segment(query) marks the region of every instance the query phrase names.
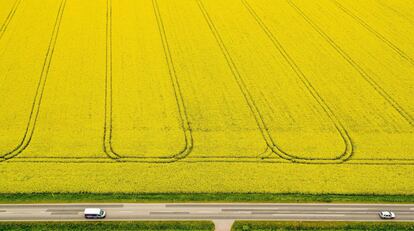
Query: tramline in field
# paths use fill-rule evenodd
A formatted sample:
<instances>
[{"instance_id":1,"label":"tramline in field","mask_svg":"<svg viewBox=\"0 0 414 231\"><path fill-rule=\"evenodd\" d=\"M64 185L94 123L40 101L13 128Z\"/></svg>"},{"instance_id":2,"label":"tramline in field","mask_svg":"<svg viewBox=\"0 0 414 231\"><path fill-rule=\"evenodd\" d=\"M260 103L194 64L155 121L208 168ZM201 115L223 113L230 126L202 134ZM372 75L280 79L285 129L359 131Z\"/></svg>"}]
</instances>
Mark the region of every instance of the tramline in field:
<instances>
[{"instance_id":1,"label":"tramline in field","mask_svg":"<svg viewBox=\"0 0 414 231\"><path fill-rule=\"evenodd\" d=\"M125 169L142 169L147 181L157 176L166 177L179 168L178 176L193 179L208 175L210 184L221 186L216 190L247 191L296 192L302 183L301 174L317 175L324 192L337 192L331 184L339 179L345 185L341 192L377 191L379 186L352 188L352 179L374 180L373 172L385 166L404 178L393 186L396 193L404 193L412 188L408 175L414 163L413 106L414 43L410 39L414 32L414 26L410 20L411 12L405 9L406 1L366 1L362 3L352 0L324 0L317 3L297 0L275 1L266 0L186 1L148 0L144 1L78 0L49 0L46 6L34 0L5 0L0 6L0 165L6 191L29 191L35 189L24 185L13 188L27 173L11 174L18 168L32 169L34 185L41 183L43 174L34 169L46 167L48 173L61 178L59 167L71 172L67 183L58 183L48 190L83 190L82 186L71 185L84 173L76 172L84 165L119 173L103 187L111 191L110 185L121 178L135 182L142 182L144 176L132 176ZM214 179L218 177L243 177L246 188ZM164 191L189 190L184 185L171 181ZM253 169L253 179L239 173L242 169ZM197 185L193 191L212 190ZM125 191L142 190L142 184ZM268 178L263 175L276 176L283 174L283 178ZM287 186L276 186L283 180ZM256 177L263 180L251 184ZM202 171L192 176L196 168Z\"/></svg>"}]
</instances>

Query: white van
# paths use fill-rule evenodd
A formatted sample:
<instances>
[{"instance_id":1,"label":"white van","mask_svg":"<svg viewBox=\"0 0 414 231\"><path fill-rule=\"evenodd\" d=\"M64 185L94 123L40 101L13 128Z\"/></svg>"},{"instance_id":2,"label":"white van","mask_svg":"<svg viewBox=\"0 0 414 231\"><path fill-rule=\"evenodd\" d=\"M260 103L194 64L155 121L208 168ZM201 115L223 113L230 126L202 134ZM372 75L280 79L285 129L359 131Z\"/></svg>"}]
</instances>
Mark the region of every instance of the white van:
<instances>
[{"instance_id":1,"label":"white van","mask_svg":"<svg viewBox=\"0 0 414 231\"><path fill-rule=\"evenodd\" d=\"M381 211L379 214L380 218L383 219L394 219L396 216L394 212L388 211Z\"/></svg>"},{"instance_id":2,"label":"white van","mask_svg":"<svg viewBox=\"0 0 414 231\"><path fill-rule=\"evenodd\" d=\"M106 217L106 212L104 210L97 208L85 208L84 213L84 217L88 219L102 219Z\"/></svg>"}]
</instances>

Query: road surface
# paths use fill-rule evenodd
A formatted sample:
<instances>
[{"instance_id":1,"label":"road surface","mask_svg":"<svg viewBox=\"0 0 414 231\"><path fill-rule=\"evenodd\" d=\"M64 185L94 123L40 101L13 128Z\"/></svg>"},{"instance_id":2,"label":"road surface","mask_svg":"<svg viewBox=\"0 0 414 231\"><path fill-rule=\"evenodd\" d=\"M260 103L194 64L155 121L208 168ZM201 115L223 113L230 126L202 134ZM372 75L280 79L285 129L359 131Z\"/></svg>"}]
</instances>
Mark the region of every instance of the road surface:
<instances>
[{"instance_id":1,"label":"road surface","mask_svg":"<svg viewBox=\"0 0 414 231\"><path fill-rule=\"evenodd\" d=\"M396 221L414 221L414 204L337 204L279 203L177 203L173 204L167 203L147 203L143 204L133 203L113 203L91 204L76 204L69 203L65 204L0 204L0 221L42 221L46 220L50 221L55 220L84 220L83 215L84 208L91 207L101 208L107 211L107 218L104 220L214 220L218 221L233 220L313 220L336 221L379 221L378 212L382 210L390 210L395 212L397 216Z\"/></svg>"}]
</instances>

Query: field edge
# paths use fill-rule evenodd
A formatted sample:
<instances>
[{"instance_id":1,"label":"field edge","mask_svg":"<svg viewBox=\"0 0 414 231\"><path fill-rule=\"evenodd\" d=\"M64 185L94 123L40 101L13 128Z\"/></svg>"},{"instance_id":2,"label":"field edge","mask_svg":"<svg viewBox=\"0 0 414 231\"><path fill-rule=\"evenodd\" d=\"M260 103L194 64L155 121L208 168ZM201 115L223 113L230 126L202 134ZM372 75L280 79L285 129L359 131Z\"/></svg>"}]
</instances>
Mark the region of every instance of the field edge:
<instances>
[{"instance_id":1,"label":"field edge","mask_svg":"<svg viewBox=\"0 0 414 231\"><path fill-rule=\"evenodd\" d=\"M414 226L414 222L393 222L389 223L377 221L375 222L366 222L344 221L334 221L330 222L326 221L244 221L236 220L232 227L232 231L237 231L241 230L245 231L254 230L277 230L281 231L286 230L368 230L366 231L373 230L377 231L382 230L411 230Z\"/></svg>"},{"instance_id":2,"label":"field edge","mask_svg":"<svg viewBox=\"0 0 414 231\"><path fill-rule=\"evenodd\" d=\"M17 221L15 222L0 222L0 229L9 230L44 230L48 229L65 230L131 230L201 230L210 231L214 230L214 224L210 221L94 221L90 222L78 221L68 221L64 222L60 221L56 222L47 221L39 222L33 222Z\"/></svg>"}]
</instances>

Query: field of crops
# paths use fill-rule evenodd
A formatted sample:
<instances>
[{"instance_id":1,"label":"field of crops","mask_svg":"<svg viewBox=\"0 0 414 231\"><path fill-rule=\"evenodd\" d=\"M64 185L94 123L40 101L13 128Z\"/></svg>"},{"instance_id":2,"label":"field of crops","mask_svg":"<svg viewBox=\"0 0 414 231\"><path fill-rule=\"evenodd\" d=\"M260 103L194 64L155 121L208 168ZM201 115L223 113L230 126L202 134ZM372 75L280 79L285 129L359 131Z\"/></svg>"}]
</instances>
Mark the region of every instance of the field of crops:
<instances>
[{"instance_id":1,"label":"field of crops","mask_svg":"<svg viewBox=\"0 0 414 231\"><path fill-rule=\"evenodd\" d=\"M90 0L0 0L0 192L275 192L334 193L395 193L406 194L414 192L414 50L414 6L410 0L224 0Z\"/></svg>"}]
</instances>

